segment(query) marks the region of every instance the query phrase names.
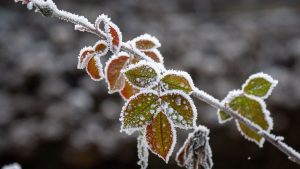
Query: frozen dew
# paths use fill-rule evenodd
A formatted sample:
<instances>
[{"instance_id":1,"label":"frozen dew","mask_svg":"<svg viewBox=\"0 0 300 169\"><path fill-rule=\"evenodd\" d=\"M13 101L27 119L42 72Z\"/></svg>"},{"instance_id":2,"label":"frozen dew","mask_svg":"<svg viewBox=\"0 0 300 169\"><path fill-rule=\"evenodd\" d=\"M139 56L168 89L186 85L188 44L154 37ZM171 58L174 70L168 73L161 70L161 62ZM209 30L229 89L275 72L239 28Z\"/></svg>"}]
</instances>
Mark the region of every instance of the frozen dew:
<instances>
[{"instance_id":1,"label":"frozen dew","mask_svg":"<svg viewBox=\"0 0 300 169\"><path fill-rule=\"evenodd\" d=\"M175 102L177 106L180 106L181 104L181 97L179 96L177 97L176 98Z\"/></svg>"}]
</instances>

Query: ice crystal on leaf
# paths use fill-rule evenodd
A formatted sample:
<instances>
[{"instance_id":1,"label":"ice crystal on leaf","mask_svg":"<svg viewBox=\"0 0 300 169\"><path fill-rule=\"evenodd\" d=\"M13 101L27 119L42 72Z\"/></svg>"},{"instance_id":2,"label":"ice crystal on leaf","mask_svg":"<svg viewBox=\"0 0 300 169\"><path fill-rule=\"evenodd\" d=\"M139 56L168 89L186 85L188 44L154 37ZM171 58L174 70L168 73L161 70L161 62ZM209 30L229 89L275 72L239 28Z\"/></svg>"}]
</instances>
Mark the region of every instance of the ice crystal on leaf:
<instances>
[{"instance_id":1,"label":"ice crystal on leaf","mask_svg":"<svg viewBox=\"0 0 300 169\"><path fill-rule=\"evenodd\" d=\"M114 54L118 54L119 50L120 51L122 40L122 34L119 28L118 27L118 26L111 22L107 22L109 23L105 24L105 33L107 34L107 38L110 48L110 49Z\"/></svg>"},{"instance_id":2,"label":"ice crystal on leaf","mask_svg":"<svg viewBox=\"0 0 300 169\"><path fill-rule=\"evenodd\" d=\"M195 125L197 117L197 111L192 100L188 95L183 92L176 90L172 90L162 94L161 99L164 106L163 107L165 112L175 125L175 127L183 128L184 129L193 128Z\"/></svg>"},{"instance_id":3,"label":"ice crystal on leaf","mask_svg":"<svg viewBox=\"0 0 300 169\"><path fill-rule=\"evenodd\" d=\"M130 83L136 87L141 88L151 88L155 85L156 85L158 80L159 72L154 65L149 62L141 61L139 63L131 65L126 69L125 68L124 73L127 79Z\"/></svg>"},{"instance_id":4,"label":"ice crystal on leaf","mask_svg":"<svg viewBox=\"0 0 300 169\"><path fill-rule=\"evenodd\" d=\"M145 35L142 35L132 40L132 43L133 47L134 47L140 50L148 50L155 49L161 47L161 45L158 39L148 34L143 34Z\"/></svg>"},{"instance_id":5,"label":"ice crystal on leaf","mask_svg":"<svg viewBox=\"0 0 300 169\"><path fill-rule=\"evenodd\" d=\"M148 148L155 154L156 154L168 163L169 158L173 151L176 141L176 132L173 127L172 123L163 112L159 112L153 119L151 123L146 127L146 137Z\"/></svg>"},{"instance_id":6,"label":"ice crystal on leaf","mask_svg":"<svg viewBox=\"0 0 300 169\"><path fill-rule=\"evenodd\" d=\"M246 94L255 96L260 97L263 99L265 99L269 96L276 85L277 85L278 81L273 79L272 77L266 74L262 73L256 73L258 74L251 75L243 86L242 89Z\"/></svg>"},{"instance_id":7,"label":"ice crystal on leaf","mask_svg":"<svg viewBox=\"0 0 300 169\"><path fill-rule=\"evenodd\" d=\"M181 71L168 70L168 71L163 74L161 79L162 85L165 90L179 90L183 91L188 94L192 92L194 88L194 85L192 80L189 74L185 72Z\"/></svg>"},{"instance_id":8,"label":"ice crystal on leaf","mask_svg":"<svg viewBox=\"0 0 300 169\"><path fill-rule=\"evenodd\" d=\"M78 58L78 63L77 68L80 69L84 69L86 66L89 59L94 56L94 52L95 52L93 48L91 47L84 47L80 52Z\"/></svg>"},{"instance_id":9,"label":"ice crystal on leaf","mask_svg":"<svg viewBox=\"0 0 300 169\"><path fill-rule=\"evenodd\" d=\"M6 165L1 168L4 169L20 169L23 168L19 165L21 164L15 163L11 163L13 164Z\"/></svg>"},{"instance_id":10,"label":"ice crystal on leaf","mask_svg":"<svg viewBox=\"0 0 300 169\"><path fill-rule=\"evenodd\" d=\"M153 91L145 91L137 94L133 96L127 101L125 105L122 109L121 118L122 125L121 129L122 131L131 130L136 130L140 129L146 125L150 123L155 114L158 110L159 105L157 92Z\"/></svg>"},{"instance_id":11,"label":"ice crystal on leaf","mask_svg":"<svg viewBox=\"0 0 300 169\"><path fill-rule=\"evenodd\" d=\"M103 40L98 40L100 41L96 42L93 48L96 54L102 56L107 54L109 47L108 49L108 45L107 42Z\"/></svg>"}]
</instances>

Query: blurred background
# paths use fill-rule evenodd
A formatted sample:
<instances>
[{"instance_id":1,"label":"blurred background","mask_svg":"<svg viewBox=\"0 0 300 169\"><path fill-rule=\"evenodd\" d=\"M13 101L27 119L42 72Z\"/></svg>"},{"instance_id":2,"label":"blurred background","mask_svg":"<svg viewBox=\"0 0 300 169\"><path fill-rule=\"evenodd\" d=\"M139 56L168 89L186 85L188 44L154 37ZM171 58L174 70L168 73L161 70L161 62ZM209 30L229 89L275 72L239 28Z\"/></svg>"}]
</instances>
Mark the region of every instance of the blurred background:
<instances>
[{"instance_id":1,"label":"blurred background","mask_svg":"<svg viewBox=\"0 0 300 169\"><path fill-rule=\"evenodd\" d=\"M104 82L93 82L84 71L76 69L79 50L84 46L93 45L98 39L90 34L73 31L73 25L50 18L45 18L10 0L1 0L0 6L0 166L17 161L26 169L138 169L137 163L136 139L135 135L131 136L119 132L120 127L119 116L123 101L117 94L111 95L107 94L107 87ZM262 71L271 75L280 81L272 96L266 101L275 123L273 132L278 135L283 135L287 143L300 151L300 5L300 1L288 0L155 0L148 1L132 0L55 0L60 8L86 16L92 22L101 13L107 14L121 28L125 41L147 32L159 38L162 44L161 52L165 58L166 67L190 72L197 86L218 98L223 99L229 91L240 87L250 74ZM211 129L211 144L213 152L214 169L296 169L300 167L289 161L285 155L268 143L261 149L253 143L247 141L239 135L234 122L219 125L215 109L195 99L198 110L198 123L205 125ZM170 164L166 165L161 159L151 153L149 169L180 169L174 163L174 152ZM180 135L176 150L181 146L188 132L179 130Z\"/></svg>"}]
</instances>

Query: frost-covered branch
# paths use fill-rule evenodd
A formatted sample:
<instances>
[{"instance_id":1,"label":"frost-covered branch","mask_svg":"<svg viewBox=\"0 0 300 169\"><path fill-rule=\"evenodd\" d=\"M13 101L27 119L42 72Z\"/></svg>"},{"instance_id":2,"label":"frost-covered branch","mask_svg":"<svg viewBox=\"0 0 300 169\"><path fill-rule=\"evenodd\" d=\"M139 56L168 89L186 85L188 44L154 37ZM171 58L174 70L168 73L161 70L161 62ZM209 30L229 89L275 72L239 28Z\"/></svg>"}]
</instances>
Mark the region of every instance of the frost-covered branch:
<instances>
[{"instance_id":1,"label":"frost-covered branch","mask_svg":"<svg viewBox=\"0 0 300 169\"><path fill-rule=\"evenodd\" d=\"M263 137L269 142L279 149L281 151L287 155L290 160L300 165L300 154L282 141L282 137L278 137L263 130L261 128L242 116L228 107L224 105L219 101L210 95L203 91L198 89L195 89L192 94L194 97L199 99L216 108L222 110L229 115L240 122L241 122L254 131L256 131L259 135Z\"/></svg>"},{"instance_id":2,"label":"frost-covered branch","mask_svg":"<svg viewBox=\"0 0 300 169\"><path fill-rule=\"evenodd\" d=\"M128 61L133 62L130 57L121 52L117 53L121 50L141 59L145 60L150 63L141 62L133 66L129 66L126 70L127 74L126 76L128 81L131 75L139 73L146 73L148 79L147 83L138 78L132 79L139 88L133 90L138 90L141 88L158 81L158 79L167 81L170 76L175 76L184 82L178 85L185 92L164 92L161 96L159 92L145 92L139 95L143 99L152 101L155 108L160 111L150 113L145 116L141 116L133 122L136 128L142 125L148 124L146 120L153 119L152 114L157 114L156 119L158 119L146 128L156 128L155 124L165 120L164 125L170 129L171 140L176 140L173 129L173 123L168 122L169 118L162 112L168 105L161 105L161 98L173 100L177 106L181 106L181 100L184 103L191 103L188 94L189 94L224 112L228 119L233 118L239 122L252 130L272 144L288 156L290 160L300 165L300 154L282 141L282 137L277 137L269 132L269 130L264 129L258 125L247 119L239 113L231 108L225 103L218 100L206 93L191 85L191 89L185 89L184 87L192 82L184 73L167 71L161 66L148 57L143 53L135 49L127 43L123 43L121 33L115 25L104 15L100 15L95 25L89 22L85 17L76 15L63 10L59 10L52 0L15 0L16 2L20 1L27 5L28 8L36 7L36 11L47 17L55 17L68 22L75 24L75 29L84 32L89 32L98 36L100 40L94 47L86 48L81 52L78 68L82 69L86 67L89 74L93 80L101 80L103 75L102 68L99 58L93 57L96 54L106 54L107 50L104 51L103 46L110 47L112 52L118 56L109 60L106 73L110 71L110 66L114 69L119 69L119 74L116 79L111 80L107 79L109 86L110 93L115 92L117 88L121 86L126 87L127 82L120 72ZM189 126L195 127L195 109L192 105L187 108L183 106L183 109L189 111L191 117L193 117L191 121L176 121L177 117L184 118L183 116L177 116L173 119L176 127L180 127L185 128ZM258 99L246 95L241 101L249 101L263 108L264 104L259 100L265 98L269 95L271 91ZM161 44L156 39L146 35L145 39L151 39L152 45L156 46L152 51L157 60L162 61L156 49ZM124 115L129 112L133 112L131 103L123 107ZM170 153L163 152L161 157L168 161ZM99 29L100 22L106 22L104 32ZM127 101L135 102L141 102L137 96ZM167 143L169 149L174 148L174 143ZM267 123L267 128L272 129L271 123ZM163 77L158 77L158 73L164 73ZM162 86L169 90L173 88L169 86ZM135 42L141 42L141 39L134 39ZM113 80L119 82L116 87L116 83L112 83ZM107 45L106 40L109 39L110 44ZM127 95L121 92L125 99ZM133 124L128 124L129 129ZM87 64L87 58L89 58L89 63ZM149 140L143 140L142 138L143 143ZM126 120L123 116L121 120ZM150 45L144 42L144 45ZM179 105L177 102L179 97ZM101 72L98 71L101 67ZM147 68L146 72L143 71ZM140 106L145 106L141 104ZM174 112L174 110L169 111Z\"/></svg>"}]
</instances>

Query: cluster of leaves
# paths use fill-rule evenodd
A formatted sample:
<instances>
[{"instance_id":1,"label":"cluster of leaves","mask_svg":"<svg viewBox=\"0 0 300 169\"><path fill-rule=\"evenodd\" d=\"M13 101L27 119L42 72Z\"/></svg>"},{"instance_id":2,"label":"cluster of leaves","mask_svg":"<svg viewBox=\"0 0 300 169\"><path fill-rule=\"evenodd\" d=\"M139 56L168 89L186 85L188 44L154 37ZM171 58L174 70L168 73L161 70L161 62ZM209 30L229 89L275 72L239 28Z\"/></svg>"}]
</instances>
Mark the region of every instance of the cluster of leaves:
<instances>
[{"instance_id":1,"label":"cluster of leaves","mask_svg":"<svg viewBox=\"0 0 300 169\"><path fill-rule=\"evenodd\" d=\"M98 81L105 79L108 86L109 93L113 93L118 92L126 102L122 110L120 119L122 124L121 131L131 134L135 131L139 131L138 144L139 163L143 168L147 168L148 149L163 159L168 162L170 156L173 151L176 141L176 134L175 127L186 129L194 128L196 125L197 112L190 95L194 89L194 85L192 80L188 73L180 71L166 70L163 64L163 58L158 49L161 45L157 39L149 34L145 34L125 43L122 42L122 34L117 26L105 15L100 15L95 22L95 26L98 31L106 35L106 40L100 40L93 46L86 47L81 50L78 60L78 69L85 69L93 80ZM110 50L113 54L106 63L104 71L100 60L102 56L107 55ZM138 56L121 50L122 44L127 46L140 56ZM147 59L142 60L141 56Z\"/></svg>"},{"instance_id":2,"label":"cluster of leaves","mask_svg":"<svg viewBox=\"0 0 300 169\"><path fill-rule=\"evenodd\" d=\"M278 82L268 75L263 73L258 73L249 77L249 78L242 87L242 90L235 90L228 93L227 97L221 102L244 117L249 120L249 122L253 123L258 126L263 130L267 132L271 131L273 127L273 121L270 115L270 112L266 109L266 105L264 100L269 97L273 89L277 84ZM244 124L239 122L236 119L237 128L245 138L256 143L262 148L265 139L256 132L251 129ZM224 123L232 119L232 117L221 110L218 110L219 123Z\"/></svg>"}]
</instances>

